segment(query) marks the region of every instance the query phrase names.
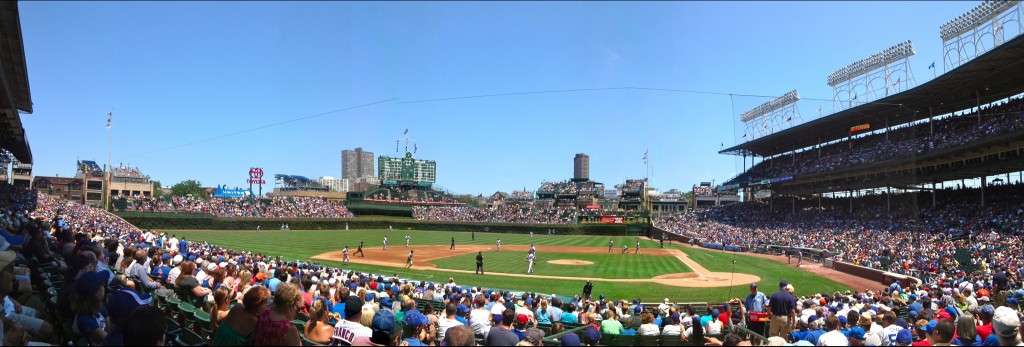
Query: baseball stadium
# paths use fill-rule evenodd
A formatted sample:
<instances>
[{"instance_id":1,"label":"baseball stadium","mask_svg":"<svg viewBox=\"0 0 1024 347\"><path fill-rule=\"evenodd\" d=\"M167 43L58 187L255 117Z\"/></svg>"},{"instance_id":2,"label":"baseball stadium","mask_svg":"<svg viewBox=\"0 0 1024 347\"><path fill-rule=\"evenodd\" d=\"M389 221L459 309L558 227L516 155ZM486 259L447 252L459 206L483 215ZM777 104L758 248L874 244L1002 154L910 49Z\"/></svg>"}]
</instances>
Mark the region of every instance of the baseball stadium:
<instances>
[{"instance_id":1,"label":"baseball stadium","mask_svg":"<svg viewBox=\"0 0 1024 347\"><path fill-rule=\"evenodd\" d=\"M0 295L5 299L0 335L3 345L371 346L1024 346L1024 95L1024 9L1019 0L939 3L629 3L528 4L537 14L509 4L444 3L384 4L335 3L189 4L136 3L123 5L7 2L0 5L0 221ZM780 19L777 27L739 30L737 44L767 55L740 78L721 75L709 79L686 62L653 71L659 56L685 57L675 46L644 42L687 37L678 21L787 17L767 7L781 6L803 24L889 11L884 20L920 13L901 28L869 31L870 40L845 46L802 40L792 30L819 38ZM469 93L481 81L463 75L480 68L533 90ZM598 75L595 88L543 88L542 69L561 79L576 73ZM315 100L379 95L377 89L397 96L340 108ZM663 75L701 84L684 88L639 87ZM498 58L508 49L543 52L557 69L520 56ZM701 64L729 65L733 58L699 50ZM700 113L678 128L660 114ZM576 50L597 50L598 62L575 62ZM763 35L795 41L768 48L755 40ZM532 24L513 32L503 25L506 16ZM550 12L570 13L589 23L547 18ZM321 110L289 119L279 114L309 107ZM825 84L804 77L825 65ZM412 93L424 73L431 92ZM128 50L122 58L96 53L110 48ZM66 114L98 113L87 124ZM338 177L298 174L331 170ZM759 81L770 77L800 88Z\"/></svg>"}]
</instances>

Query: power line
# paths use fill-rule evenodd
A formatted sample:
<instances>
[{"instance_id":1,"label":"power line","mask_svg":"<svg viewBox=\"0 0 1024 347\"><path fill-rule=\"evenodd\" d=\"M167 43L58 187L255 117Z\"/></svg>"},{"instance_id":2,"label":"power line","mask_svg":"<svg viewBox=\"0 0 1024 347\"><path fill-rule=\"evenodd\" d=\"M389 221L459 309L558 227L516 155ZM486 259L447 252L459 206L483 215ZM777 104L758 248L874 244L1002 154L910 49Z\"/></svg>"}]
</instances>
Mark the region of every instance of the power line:
<instances>
[{"instance_id":1,"label":"power line","mask_svg":"<svg viewBox=\"0 0 1024 347\"><path fill-rule=\"evenodd\" d=\"M398 98L385 99L369 103L356 105L315 114L288 119L238 131L213 136L184 143L128 156L141 156L213 141L265 129L329 115L361 108L370 107L388 103L397 104L410 104L436 102L443 102L496 97L575 93L603 91L653 91L705 95L727 96L731 99L737 96L765 98L777 98L778 96L716 91L688 89L622 86L621 87L584 88L523 91L457 96L419 99L397 102ZM802 100L833 102L835 100L820 98L804 98ZM902 104L888 104L900 106Z\"/></svg>"},{"instance_id":2,"label":"power line","mask_svg":"<svg viewBox=\"0 0 1024 347\"><path fill-rule=\"evenodd\" d=\"M197 144L214 141L225 138L239 135L265 129L302 121L325 116L336 113L344 112L393 102L398 98L390 98L373 102L346 107L323 112L305 116L297 117L270 123L251 128L209 137L188 142L176 145L157 149L128 156L128 157L137 156L141 156L164 151L185 147Z\"/></svg>"}]
</instances>

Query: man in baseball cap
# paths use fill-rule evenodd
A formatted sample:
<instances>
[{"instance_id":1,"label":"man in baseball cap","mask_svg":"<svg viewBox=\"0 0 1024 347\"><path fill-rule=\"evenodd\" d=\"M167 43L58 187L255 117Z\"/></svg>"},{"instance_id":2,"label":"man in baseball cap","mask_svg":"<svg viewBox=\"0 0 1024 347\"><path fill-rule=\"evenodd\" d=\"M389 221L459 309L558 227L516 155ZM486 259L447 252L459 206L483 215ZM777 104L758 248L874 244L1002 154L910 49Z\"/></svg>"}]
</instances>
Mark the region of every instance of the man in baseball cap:
<instances>
[{"instance_id":1,"label":"man in baseball cap","mask_svg":"<svg viewBox=\"0 0 1024 347\"><path fill-rule=\"evenodd\" d=\"M423 341L429 342L429 338L428 329L430 322L428 318L418 311L414 310L409 310L404 317L405 326L404 333L407 337L402 341L409 346L427 346Z\"/></svg>"},{"instance_id":2,"label":"man in baseball cap","mask_svg":"<svg viewBox=\"0 0 1024 347\"><path fill-rule=\"evenodd\" d=\"M1016 311L1008 307L1001 306L995 309L994 315L992 320L993 328L992 334L997 338L998 345L1007 346L1016 346L1021 344L1021 340L1019 332L1021 321Z\"/></svg>"}]
</instances>

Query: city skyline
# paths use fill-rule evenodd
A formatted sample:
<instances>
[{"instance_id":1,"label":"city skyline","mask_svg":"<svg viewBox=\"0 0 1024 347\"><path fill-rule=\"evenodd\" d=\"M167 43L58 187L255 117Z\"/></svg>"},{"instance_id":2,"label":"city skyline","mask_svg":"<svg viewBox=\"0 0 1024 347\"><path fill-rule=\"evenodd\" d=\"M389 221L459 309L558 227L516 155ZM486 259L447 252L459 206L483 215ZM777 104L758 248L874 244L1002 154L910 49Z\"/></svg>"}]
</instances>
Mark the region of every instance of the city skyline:
<instances>
[{"instance_id":1,"label":"city skyline","mask_svg":"<svg viewBox=\"0 0 1024 347\"><path fill-rule=\"evenodd\" d=\"M22 24L36 111L21 118L32 137L36 175L69 174L76 158L104 161L107 152L105 116L113 111L113 163L127 162L167 185L192 177L210 186L243 184L248 167L264 167L267 172L315 177L340 174L338 151L359 146L387 156L406 128L420 156L438 162L437 185L457 193L483 194L537 187L541 181L572 179L572 155L582 152L592 156L591 180L613 183L646 176L642 158L648 151L653 187L686 189L699 181L723 181L742 171L741 159L716 153L741 140L740 113L795 88L809 103L800 106L805 120L829 113L830 103L813 101L832 95L823 78L830 72L898 42L912 40L918 53L912 60L916 85L933 77L929 64L942 59L938 27L977 3L649 3L626 7L615 3L506 4L420 3L400 6L348 3L321 3L298 6L285 3L223 4L26 3L22 5ZM860 22L901 23L900 32ZM755 24L766 17L779 24L767 29Z\"/></svg>"}]
</instances>

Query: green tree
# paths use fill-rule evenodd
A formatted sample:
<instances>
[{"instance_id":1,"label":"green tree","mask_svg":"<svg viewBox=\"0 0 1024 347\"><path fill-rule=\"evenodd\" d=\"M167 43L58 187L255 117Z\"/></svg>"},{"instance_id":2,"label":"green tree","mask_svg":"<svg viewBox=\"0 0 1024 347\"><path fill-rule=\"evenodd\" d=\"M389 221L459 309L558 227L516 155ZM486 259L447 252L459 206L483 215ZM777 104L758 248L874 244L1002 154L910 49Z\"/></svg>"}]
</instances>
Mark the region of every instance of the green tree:
<instances>
[{"instance_id":1,"label":"green tree","mask_svg":"<svg viewBox=\"0 0 1024 347\"><path fill-rule=\"evenodd\" d=\"M194 197L201 198L205 199L206 197L200 182L196 180L190 180L192 179L180 182L176 184L171 187L171 192L173 196L186 196L191 195Z\"/></svg>"},{"instance_id":2,"label":"green tree","mask_svg":"<svg viewBox=\"0 0 1024 347\"><path fill-rule=\"evenodd\" d=\"M152 197L155 199L159 199L163 197L162 185L160 181L152 181L152 185L153 189Z\"/></svg>"}]
</instances>

